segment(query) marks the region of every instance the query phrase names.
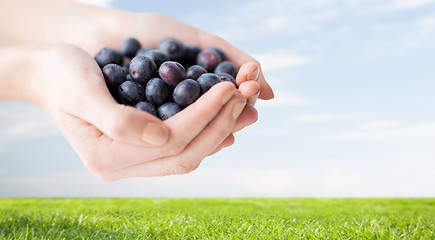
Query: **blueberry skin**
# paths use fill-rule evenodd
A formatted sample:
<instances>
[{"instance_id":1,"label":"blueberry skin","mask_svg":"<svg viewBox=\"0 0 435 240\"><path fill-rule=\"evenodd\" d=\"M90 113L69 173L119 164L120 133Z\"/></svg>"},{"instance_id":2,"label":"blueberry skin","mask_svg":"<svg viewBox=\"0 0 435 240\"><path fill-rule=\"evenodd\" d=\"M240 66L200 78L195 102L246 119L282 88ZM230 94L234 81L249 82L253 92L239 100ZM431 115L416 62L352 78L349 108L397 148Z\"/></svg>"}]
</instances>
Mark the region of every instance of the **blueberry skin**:
<instances>
[{"instance_id":1,"label":"blueberry skin","mask_svg":"<svg viewBox=\"0 0 435 240\"><path fill-rule=\"evenodd\" d=\"M169 88L165 82L162 79L158 78L157 78L150 79L145 88L145 91L146 99L155 106L157 107L167 101L169 94L170 93Z\"/></svg>"},{"instance_id":2,"label":"blueberry skin","mask_svg":"<svg viewBox=\"0 0 435 240\"><path fill-rule=\"evenodd\" d=\"M145 55L145 53L151 50L154 50L154 48L150 47L143 47L145 48L141 48L136 52L136 56L143 55Z\"/></svg>"},{"instance_id":3,"label":"blueberry skin","mask_svg":"<svg viewBox=\"0 0 435 240\"><path fill-rule=\"evenodd\" d=\"M175 102L176 103L181 107L187 107L198 99L200 95L200 88L199 83L192 79L186 79L182 81L175 87L173 94L173 98Z\"/></svg>"},{"instance_id":4,"label":"blueberry skin","mask_svg":"<svg viewBox=\"0 0 435 240\"><path fill-rule=\"evenodd\" d=\"M118 90L118 94L120 101L127 105L134 106L139 102L145 100L145 89L138 83L134 81L125 81L119 86Z\"/></svg>"},{"instance_id":5,"label":"blueberry skin","mask_svg":"<svg viewBox=\"0 0 435 240\"><path fill-rule=\"evenodd\" d=\"M211 87L220 82L221 82L221 79L215 74L211 73L207 73L200 76L197 81L199 83L201 92L201 95L208 91Z\"/></svg>"},{"instance_id":6,"label":"blueberry skin","mask_svg":"<svg viewBox=\"0 0 435 240\"><path fill-rule=\"evenodd\" d=\"M226 73L217 73L219 74L215 74L222 80L220 81L229 81L233 83L236 87L237 89L237 85L235 79L230 75Z\"/></svg>"},{"instance_id":7,"label":"blueberry skin","mask_svg":"<svg viewBox=\"0 0 435 240\"><path fill-rule=\"evenodd\" d=\"M149 50L142 55L148 57L154 61L158 69L160 67L162 63L169 60L169 56L161 51L153 49L154 50Z\"/></svg>"},{"instance_id":8,"label":"blueberry skin","mask_svg":"<svg viewBox=\"0 0 435 240\"><path fill-rule=\"evenodd\" d=\"M129 73L132 79L137 82L141 84L143 86L147 85L146 84L149 80L157 75L157 69L156 65L153 60L147 57L141 55L133 58L130 63L129 68Z\"/></svg>"},{"instance_id":9,"label":"blueberry skin","mask_svg":"<svg viewBox=\"0 0 435 240\"><path fill-rule=\"evenodd\" d=\"M172 61L166 61L160 66L159 71L160 78L170 87L174 87L185 78L185 70L183 66L180 63Z\"/></svg>"},{"instance_id":10,"label":"blueberry skin","mask_svg":"<svg viewBox=\"0 0 435 240\"><path fill-rule=\"evenodd\" d=\"M201 50L197 45L187 45L186 48L185 58L184 60L185 64L191 65L195 65L197 56Z\"/></svg>"},{"instance_id":11,"label":"blueberry skin","mask_svg":"<svg viewBox=\"0 0 435 240\"><path fill-rule=\"evenodd\" d=\"M199 65L206 69L209 72L213 72L217 65L222 61L220 56L215 50L209 49L207 49L200 52L197 57L197 65Z\"/></svg>"},{"instance_id":12,"label":"blueberry skin","mask_svg":"<svg viewBox=\"0 0 435 240\"><path fill-rule=\"evenodd\" d=\"M186 50L184 45L181 41L177 39L172 37L169 37L164 39L159 43L158 48L159 50L163 52L169 56L170 60L175 61L180 61L184 59Z\"/></svg>"},{"instance_id":13,"label":"blueberry skin","mask_svg":"<svg viewBox=\"0 0 435 240\"><path fill-rule=\"evenodd\" d=\"M179 112L181 111L181 107L175 103L173 102L167 102L163 104L157 109L157 115L161 120L165 120L173 116Z\"/></svg>"},{"instance_id":14,"label":"blueberry skin","mask_svg":"<svg viewBox=\"0 0 435 240\"><path fill-rule=\"evenodd\" d=\"M194 65L190 67L189 67L186 72L186 79L192 79L196 80L203 74L207 73L207 70L202 67L198 65Z\"/></svg>"},{"instance_id":15,"label":"blueberry skin","mask_svg":"<svg viewBox=\"0 0 435 240\"><path fill-rule=\"evenodd\" d=\"M120 53L124 56L131 58L133 58L136 54L136 53L141 47L140 42L136 39L131 37L124 40L123 40L120 46Z\"/></svg>"},{"instance_id":16,"label":"blueberry skin","mask_svg":"<svg viewBox=\"0 0 435 240\"><path fill-rule=\"evenodd\" d=\"M94 58L96 58L95 59L100 67L101 68L102 68L106 65L112 63L119 65L122 65L122 56L119 52L112 48L106 47L98 51Z\"/></svg>"},{"instance_id":17,"label":"blueberry skin","mask_svg":"<svg viewBox=\"0 0 435 240\"><path fill-rule=\"evenodd\" d=\"M157 116L157 111L154 105L148 102L144 101L139 101L135 106L135 108L149 113L155 116Z\"/></svg>"},{"instance_id":18,"label":"blueberry skin","mask_svg":"<svg viewBox=\"0 0 435 240\"><path fill-rule=\"evenodd\" d=\"M114 90L118 88L125 80L126 82L126 73L122 67L118 65L114 64L108 64L103 67L102 72L107 86L110 90Z\"/></svg>"},{"instance_id":19,"label":"blueberry skin","mask_svg":"<svg viewBox=\"0 0 435 240\"><path fill-rule=\"evenodd\" d=\"M237 76L238 70L238 69L232 62L228 61L224 61L220 63L216 66L216 67L214 71L217 74L222 73L226 73L230 75L234 78Z\"/></svg>"},{"instance_id":20,"label":"blueberry skin","mask_svg":"<svg viewBox=\"0 0 435 240\"><path fill-rule=\"evenodd\" d=\"M212 47L214 48L210 48L210 50L213 50L217 52L220 56L222 61L226 61L227 59L226 54L220 49L216 47Z\"/></svg>"}]
</instances>

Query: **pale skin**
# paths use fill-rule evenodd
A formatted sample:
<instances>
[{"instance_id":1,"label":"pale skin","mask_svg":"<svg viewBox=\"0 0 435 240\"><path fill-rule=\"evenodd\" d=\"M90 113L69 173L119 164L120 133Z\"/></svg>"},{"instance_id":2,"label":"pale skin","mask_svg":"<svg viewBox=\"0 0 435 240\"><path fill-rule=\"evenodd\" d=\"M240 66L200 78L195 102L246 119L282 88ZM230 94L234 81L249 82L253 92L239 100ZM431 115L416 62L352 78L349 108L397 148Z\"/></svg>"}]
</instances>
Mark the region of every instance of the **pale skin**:
<instances>
[{"instance_id":1,"label":"pale skin","mask_svg":"<svg viewBox=\"0 0 435 240\"><path fill-rule=\"evenodd\" d=\"M6 40L8 45L0 48L0 101L24 101L32 103L44 110L53 118L66 138L88 169L105 181L112 181L124 178L158 176L188 173L196 169L204 158L234 143L234 133L255 122L258 116L255 106L257 98L267 100L273 98L273 91L265 80L259 63L250 56L219 37L164 15L152 13L143 13L139 14L85 5L66 0L24 1L5 0L0 2L0 38ZM114 100L107 89L101 72L93 57L101 47L110 46L117 49L123 39L130 37L136 37L143 46L156 46L160 40L168 36L173 36L188 44L196 44L203 49L210 47L219 47L227 54L228 58L240 68L237 78L238 90L233 84L226 82L216 85L193 104L174 116L164 121L135 108L119 104Z\"/></svg>"}]
</instances>

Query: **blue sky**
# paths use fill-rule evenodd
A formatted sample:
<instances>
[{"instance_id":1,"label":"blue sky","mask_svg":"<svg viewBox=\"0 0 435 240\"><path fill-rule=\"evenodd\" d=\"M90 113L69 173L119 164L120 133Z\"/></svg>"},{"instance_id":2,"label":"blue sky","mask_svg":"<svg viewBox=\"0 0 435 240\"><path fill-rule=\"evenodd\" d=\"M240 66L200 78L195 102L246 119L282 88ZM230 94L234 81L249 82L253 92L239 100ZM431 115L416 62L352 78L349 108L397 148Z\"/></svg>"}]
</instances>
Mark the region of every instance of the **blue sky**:
<instances>
[{"instance_id":1,"label":"blue sky","mask_svg":"<svg viewBox=\"0 0 435 240\"><path fill-rule=\"evenodd\" d=\"M406 0L374 1L365 0L253 1L223 1L218 4L201 1L175 1L163 7L156 1L93 1L123 10L160 12L219 35L246 52L256 57L261 63L267 79L275 90L276 97L272 102L258 102L259 119L256 124L245 129L236 135L236 142L233 146L205 159L197 170L187 175L155 178L131 179L110 183L103 182L88 172L47 115L33 106L23 103L0 103L0 196L380 196L435 196L435 59L435 0Z\"/></svg>"}]
</instances>

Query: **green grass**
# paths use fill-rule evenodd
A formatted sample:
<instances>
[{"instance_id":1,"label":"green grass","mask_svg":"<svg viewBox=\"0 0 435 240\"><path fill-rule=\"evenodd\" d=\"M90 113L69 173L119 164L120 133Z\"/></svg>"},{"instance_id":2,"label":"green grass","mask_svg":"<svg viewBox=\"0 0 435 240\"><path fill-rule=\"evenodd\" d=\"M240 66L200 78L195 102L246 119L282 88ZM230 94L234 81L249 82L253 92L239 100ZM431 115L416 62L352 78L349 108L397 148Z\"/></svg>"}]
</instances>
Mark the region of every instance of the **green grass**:
<instances>
[{"instance_id":1,"label":"green grass","mask_svg":"<svg viewBox=\"0 0 435 240\"><path fill-rule=\"evenodd\" d=\"M435 198L413 199L397 198L387 199L341 198L328 199L322 198L174 198L59 199L18 199L0 198L0 239L435 239Z\"/></svg>"}]
</instances>

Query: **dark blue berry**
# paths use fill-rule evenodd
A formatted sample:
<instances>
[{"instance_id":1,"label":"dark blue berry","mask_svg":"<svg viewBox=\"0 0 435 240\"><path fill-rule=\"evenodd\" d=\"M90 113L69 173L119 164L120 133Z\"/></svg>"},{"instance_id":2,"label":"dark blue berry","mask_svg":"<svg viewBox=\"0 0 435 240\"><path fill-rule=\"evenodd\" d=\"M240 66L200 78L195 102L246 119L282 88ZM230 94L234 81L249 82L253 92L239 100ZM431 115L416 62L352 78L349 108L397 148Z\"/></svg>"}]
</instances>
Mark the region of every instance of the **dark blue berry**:
<instances>
[{"instance_id":1,"label":"dark blue berry","mask_svg":"<svg viewBox=\"0 0 435 240\"><path fill-rule=\"evenodd\" d=\"M222 80L220 81L228 81L232 82L237 88L237 85L235 79L230 75L226 73L217 73L219 74L215 74Z\"/></svg>"},{"instance_id":2,"label":"dark blue berry","mask_svg":"<svg viewBox=\"0 0 435 240\"><path fill-rule=\"evenodd\" d=\"M201 95L208 91L211 87L220 82L221 82L221 79L215 74L211 73L207 73L202 75L197 79L198 84L199 82L201 93Z\"/></svg>"},{"instance_id":3,"label":"dark blue berry","mask_svg":"<svg viewBox=\"0 0 435 240\"><path fill-rule=\"evenodd\" d=\"M118 90L118 94L120 101L126 104L131 106L135 106L138 102L146 100L145 99L145 89L138 83L134 81L125 81L119 86Z\"/></svg>"},{"instance_id":4,"label":"dark blue berry","mask_svg":"<svg viewBox=\"0 0 435 240\"><path fill-rule=\"evenodd\" d=\"M140 49L136 52L136 56L143 55L145 55L145 53L151 50L154 50L154 48L150 47L145 47Z\"/></svg>"},{"instance_id":5,"label":"dark blue berry","mask_svg":"<svg viewBox=\"0 0 435 240\"><path fill-rule=\"evenodd\" d=\"M140 101L135 105L135 109L136 108L140 110L145 111L155 116L157 116L157 111L154 105L148 102L144 101Z\"/></svg>"},{"instance_id":6,"label":"dark blue berry","mask_svg":"<svg viewBox=\"0 0 435 240\"><path fill-rule=\"evenodd\" d=\"M184 68L180 63L172 61L166 61L160 66L159 71L160 78L170 87L174 87L185 78L185 70Z\"/></svg>"},{"instance_id":7,"label":"dark blue berry","mask_svg":"<svg viewBox=\"0 0 435 240\"><path fill-rule=\"evenodd\" d=\"M169 60L169 59L168 55L159 50L150 50L146 52L142 55L148 57L154 61L158 69L160 67L162 63Z\"/></svg>"},{"instance_id":8,"label":"dark blue berry","mask_svg":"<svg viewBox=\"0 0 435 240\"><path fill-rule=\"evenodd\" d=\"M112 63L119 65L122 65L122 55L117 51L115 49L106 47L98 51L96 55L95 54L95 59L100 67L101 68L102 68L106 65Z\"/></svg>"},{"instance_id":9,"label":"dark blue berry","mask_svg":"<svg viewBox=\"0 0 435 240\"><path fill-rule=\"evenodd\" d=\"M182 61L185 56L185 54L186 50L184 45L181 41L177 39L172 37L169 37L164 39L159 43L158 48L159 50L163 52L169 56L170 60L175 61Z\"/></svg>"},{"instance_id":10,"label":"dark blue berry","mask_svg":"<svg viewBox=\"0 0 435 240\"><path fill-rule=\"evenodd\" d=\"M144 86L146 85L146 84L151 78L156 77L157 73L157 69L156 65L153 60L147 57L141 55L133 58L129 66L129 72L132 79L137 82Z\"/></svg>"},{"instance_id":11,"label":"dark blue berry","mask_svg":"<svg viewBox=\"0 0 435 240\"><path fill-rule=\"evenodd\" d=\"M124 56L128 57L129 58L133 58L136 54L136 53L140 48L141 47L140 43L137 39L133 38L128 38L124 40L123 40L120 47L120 53Z\"/></svg>"},{"instance_id":12,"label":"dark blue berry","mask_svg":"<svg viewBox=\"0 0 435 240\"><path fill-rule=\"evenodd\" d=\"M217 65L214 71L217 74L222 73L226 73L230 75L234 78L236 77L238 72L238 68L231 62L227 61L224 61Z\"/></svg>"},{"instance_id":13,"label":"dark blue berry","mask_svg":"<svg viewBox=\"0 0 435 240\"><path fill-rule=\"evenodd\" d=\"M103 67L102 72L107 86L110 90L114 90L118 88L125 80L126 82L126 73L124 69L118 65L114 64L108 64Z\"/></svg>"},{"instance_id":14,"label":"dark blue berry","mask_svg":"<svg viewBox=\"0 0 435 240\"><path fill-rule=\"evenodd\" d=\"M126 60L128 61L124 61L122 64L122 68L123 67L127 75L129 75L129 66L131 62L131 60Z\"/></svg>"},{"instance_id":15,"label":"dark blue berry","mask_svg":"<svg viewBox=\"0 0 435 240\"><path fill-rule=\"evenodd\" d=\"M200 52L197 57L197 64L201 66L207 70L209 72L213 72L217 65L222 61L220 56L216 51L211 49L207 49Z\"/></svg>"},{"instance_id":16,"label":"dark blue berry","mask_svg":"<svg viewBox=\"0 0 435 240\"><path fill-rule=\"evenodd\" d=\"M214 48L210 48L210 50L216 51L219 55L220 56L222 61L226 61L227 59L226 54L220 49L216 47L212 47Z\"/></svg>"},{"instance_id":17,"label":"dark blue berry","mask_svg":"<svg viewBox=\"0 0 435 240\"><path fill-rule=\"evenodd\" d=\"M198 65L193 65L187 69L185 78L188 79L192 79L197 80L202 74L207 73L207 70L206 70L202 67Z\"/></svg>"},{"instance_id":18,"label":"dark blue berry","mask_svg":"<svg viewBox=\"0 0 435 240\"><path fill-rule=\"evenodd\" d=\"M179 112L181 111L181 107L176 104L177 103L171 102L167 102L163 104L157 109L157 114L158 116L161 120L165 120L173 116Z\"/></svg>"},{"instance_id":19,"label":"dark blue berry","mask_svg":"<svg viewBox=\"0 0 435 240\"><path fill-rule=\"evenodd\" d=\"M168 99L169 93L169 88L165 82L162 79L158 78L154 78L150 80L149 81L145 88L146 99L155 106L157 107L164 103Z\"/></svg>"},{"instance_id":20,"label":"dark blue berry","mask_svg":"<svg viewBox=\"0 0 435 240\"><path fill-rule=\"evenodd\" d=\"M187 45L186 47L186 51L185 56L184 63L188 65L192 65L196 64L196 60L197 56L201 50L197 45Z\"/></svg>"},{"instance_id":21,"label":"dark blue berry","mask_svg":"<svg viewBox=\"0 0 435 240\"><path fill-rule=\"evenodd\" d=\"M175 102L176 103L181 107L187 107L198 99L200 95L200 88L199 83L192 79L186 79L182 81L175 87L173 94L173 98Z\"/></svg>"}]
</instances>

